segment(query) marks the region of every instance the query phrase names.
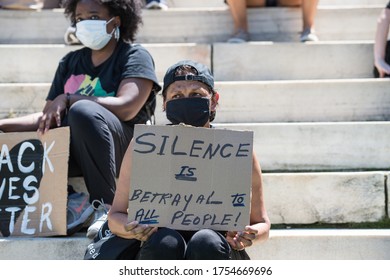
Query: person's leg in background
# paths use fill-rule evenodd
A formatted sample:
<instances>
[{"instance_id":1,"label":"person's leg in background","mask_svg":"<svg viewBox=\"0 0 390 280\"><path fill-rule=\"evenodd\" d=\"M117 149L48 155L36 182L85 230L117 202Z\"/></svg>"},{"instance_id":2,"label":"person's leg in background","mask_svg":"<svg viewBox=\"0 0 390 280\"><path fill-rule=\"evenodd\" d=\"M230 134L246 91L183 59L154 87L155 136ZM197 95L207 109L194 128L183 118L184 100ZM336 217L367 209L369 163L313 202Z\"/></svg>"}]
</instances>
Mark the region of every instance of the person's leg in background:
<instances>
[{"instance_id":1,"label":"person's leg in background","mask_svg":"<svg viewBox=\"0 0 390 280\"><path fill-rule=\"evenodd\" d=\"M264 7L266 4L266 0L226 0L227 5L228 4L233 21L234 25L234 29L233 36L227 41L230 43L240 43L249 41L250 38L249 33L247 13L247 7Z\"/></svg>"},{"instance_id":2,"label":"person's leg in background","mask_svg":"<svg viewBox=\"0 0 390 280\"><path fill-rule=\"evenodd\" d=\"M315 33L315 19L317 11L318 1L319 0L303 0L302 3L302 10L303 30L300 38L302 42L309 41L317 41L319 40L316 34Z\"/></svg>"},{"instance_id":3,"label":"person's leg in background","mask_svg":"<svg viewBox=\"0 0 390 280\"><path fill-rule=\"evenodd\" d=\"M317 12L318 0L226 0L226 2L229 6L230 11L234 24L234 32L232 37L227 41L230 43L239 43L246 42L250 40L248 21L247 8L254 7L268 7L272 6L289 7L296 7L301 6L302 12L302 32L300 38L301 42L312 41L318 41L314 26L315 18Z\"/></svg>"}]
</instances>

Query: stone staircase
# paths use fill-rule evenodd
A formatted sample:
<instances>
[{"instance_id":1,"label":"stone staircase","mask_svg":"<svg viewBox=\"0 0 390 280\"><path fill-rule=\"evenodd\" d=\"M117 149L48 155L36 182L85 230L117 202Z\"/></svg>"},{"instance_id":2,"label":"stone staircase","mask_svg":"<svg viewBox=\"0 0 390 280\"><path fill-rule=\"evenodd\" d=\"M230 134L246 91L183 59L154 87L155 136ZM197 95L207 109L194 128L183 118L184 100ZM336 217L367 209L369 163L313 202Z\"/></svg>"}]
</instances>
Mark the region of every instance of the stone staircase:
<instances>
[{"instance_id":1,"label":"stone staircase","mask_svg":"<svg viewBox=\"0 0 390 280\"><path fill-rule=\"evenodd\" d=\"M144 11L144 24L137 39L151 52L155 60L157 74L160 82L167 67L179 60L189 58L205 63L213 70L221 97L215 125L222 128L254 130L256 151L263 169L266 205L273 225L270 238L266 243L247 249L253 259L390 259L390 229L371 228L349 229L348 224L388 224L388 190L387 181L390 164L390 141L390 113L389 79L372 79L373 45L377 17L384 5L383 0L320 0L316 28L321 42L300 44L297 39L301 24L300 8L256 8L248 10L252 43L236 45L224 43L232 31L232 22L227 8L221 0L170 0L170 9L166 11ZM69 51L81 46L63 46L63 35L68 25L60 9L37 12L0 10L0 63L0 118L34 112L41 109L59 59ZM71 237L41 238L0 238L0 259L81 259L89 240L81 233ZM156 116L158 125L167 121L161 109L162 99L159 95ZM306 228L313 224L323 224L322 229Z\"/></svg>"}]
</instances>

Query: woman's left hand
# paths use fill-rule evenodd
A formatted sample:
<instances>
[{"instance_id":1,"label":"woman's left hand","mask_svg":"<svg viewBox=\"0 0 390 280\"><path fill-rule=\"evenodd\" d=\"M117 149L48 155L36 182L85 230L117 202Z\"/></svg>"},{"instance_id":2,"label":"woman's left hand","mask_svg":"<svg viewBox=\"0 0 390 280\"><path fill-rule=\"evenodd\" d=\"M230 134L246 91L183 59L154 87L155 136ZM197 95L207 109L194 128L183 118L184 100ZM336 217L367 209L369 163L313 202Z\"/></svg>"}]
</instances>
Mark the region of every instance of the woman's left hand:
<instances>
[{"instance_id":1,"label":"woman's left hand","mask_svg":"<svg viewBox=\"0 0 390 280\"><path fill-rule=\"evenodd\" d=\"M247 247L251 246L256 238L258 233L258 230L253 227L249 226L246 226L244 231L236 232L238 231L228 231L227 234L226 239L233 249L238 251L243 250Z\"/></svg>"}]
</instances>

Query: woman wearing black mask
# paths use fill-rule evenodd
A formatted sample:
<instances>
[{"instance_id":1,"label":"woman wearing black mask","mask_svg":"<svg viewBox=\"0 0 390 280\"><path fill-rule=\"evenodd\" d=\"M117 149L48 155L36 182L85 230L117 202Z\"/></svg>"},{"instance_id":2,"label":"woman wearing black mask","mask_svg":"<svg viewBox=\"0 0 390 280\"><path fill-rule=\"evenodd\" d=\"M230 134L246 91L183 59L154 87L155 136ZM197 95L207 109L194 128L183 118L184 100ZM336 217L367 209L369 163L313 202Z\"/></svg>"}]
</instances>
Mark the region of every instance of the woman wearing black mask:
<instances>
[{"instance_id":1,"label":"woman wearing black mask","mask_svg":"<svg viewBox=\"0 0 390 280\"><path fill-rule=\"evenodd\" d=\"M136 221L128 221L128 208L131 176L132 148L131 142L124 159L113 204L109 214L108 222L109 228L113 234L123 239L134 240L139 243L120 258L153 259L248 259L245 248L252 245L255 241L265 241L269 236L270 222L264 205L261 169L255 154L253 154L250 223L240 231L219 232L208 229L203 229L196 231L185 231L166 228L158 228L144 224L140 224ZM214 89L214 79L207 67L196 62L186 60L178 63L169 68L164 78L163 99L167 117L173 124L181 123L193 126L211 128L211 122L215 116L219 95Z\"/></svg>"}]
</instances>

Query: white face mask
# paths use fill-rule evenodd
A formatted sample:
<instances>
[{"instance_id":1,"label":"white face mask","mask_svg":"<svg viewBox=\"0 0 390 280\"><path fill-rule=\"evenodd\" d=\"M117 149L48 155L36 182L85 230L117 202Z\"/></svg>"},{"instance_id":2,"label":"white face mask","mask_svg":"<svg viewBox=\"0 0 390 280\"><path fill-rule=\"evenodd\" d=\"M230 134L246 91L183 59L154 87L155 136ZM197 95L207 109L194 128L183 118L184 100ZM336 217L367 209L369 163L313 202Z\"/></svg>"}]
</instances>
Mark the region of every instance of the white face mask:
<instances>
[{"instance_id":1,"label":"white face mask","mask_svg":"<svg viewBox=\"0 0 390 280\"><path fill-rule=\"evenodd\" d=\"M81 21L76 24L76 36L84 46L88 47L94 50L99 50L106 46L112 37L112 35L116 29L114 29L109 35L106 30L106 25L114 19L114 17L108 21L102 20L85 20Z\"/></svg>"}]
</instances>

